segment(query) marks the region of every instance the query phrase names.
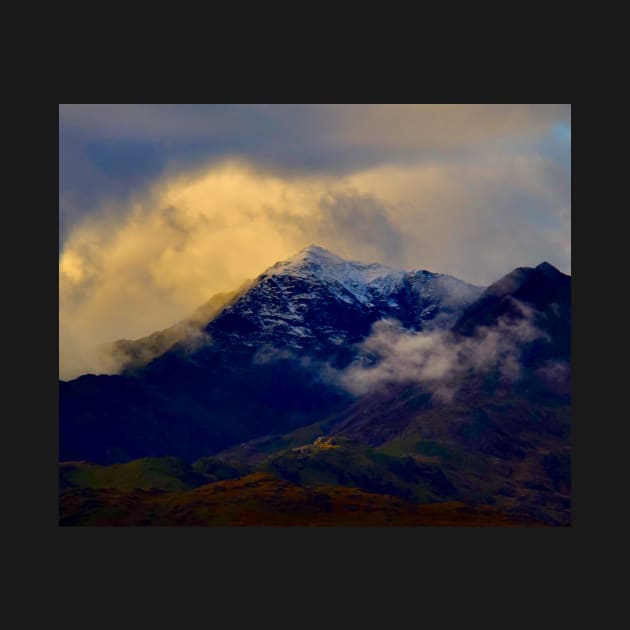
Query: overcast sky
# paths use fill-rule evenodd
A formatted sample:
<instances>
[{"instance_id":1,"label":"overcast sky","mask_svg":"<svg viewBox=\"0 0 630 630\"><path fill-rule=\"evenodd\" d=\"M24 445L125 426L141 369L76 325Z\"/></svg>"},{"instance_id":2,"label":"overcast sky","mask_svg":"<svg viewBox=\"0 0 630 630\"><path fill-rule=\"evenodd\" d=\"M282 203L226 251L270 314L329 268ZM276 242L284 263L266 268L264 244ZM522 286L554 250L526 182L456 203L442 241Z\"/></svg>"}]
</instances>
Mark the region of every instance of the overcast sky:
<instances>
[{"instance_id":1,"label":"overcast sky","mask_svg":"<svg viewBox=\"0 0 630 630\"><path fill-rule=\"evenodd\" d=\"M544 259L570 274L570 149L570 105L60 105L60 356L62 376L71 377L87 370L96 371L90 349L96 344L121 337L134 338L167 326L189 314L215 292L229 290L312 242L345 257L410 269L423 269L450 274L484 286L518 266L534 266Z\"/></svg>"}]
</instances>

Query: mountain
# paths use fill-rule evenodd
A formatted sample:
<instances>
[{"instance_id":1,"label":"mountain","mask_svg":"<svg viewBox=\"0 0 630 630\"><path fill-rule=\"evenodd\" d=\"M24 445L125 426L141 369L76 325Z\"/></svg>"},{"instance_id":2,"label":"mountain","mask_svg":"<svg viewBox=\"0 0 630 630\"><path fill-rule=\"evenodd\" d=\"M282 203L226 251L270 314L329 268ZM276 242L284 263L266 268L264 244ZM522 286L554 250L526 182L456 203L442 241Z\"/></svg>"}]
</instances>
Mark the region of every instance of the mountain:
<instances>
[{"instance_id":1,"label":"mountain","mask_svg":"<svg viewBox=\"0 0 630 630\"><path fill-rule=\"evenodd\" d=\"M570 404L571 376L571 277L561 272L546 261L534 268L518 268L488 287L477 300L468 306L460 316L453 328L456 334L468 337L479 334L480 330L501 327L511 330L514 343L519 346L519 363L522 374L514 388L530 399L542 400L560 400L566 404ZM536 333L531 340L518 339L523 330Z\"/></svg>"},{"instance_id":2,"label":"mountain","mask_svg":"<svg viewBox=\"0 0 630 630\"><path fill-rule=\"evenodd\" d=\"M355 261L347 261L319 246L310 245L285 261L278 262L252 281L247 281L236 291L216 295L187 318L168 328L136 340L118 340L101 348L103 360L117 371L134 372L170 351L189 351L198 348L212 339L232 347L248 348L269 346L319 354L330 359L341 346L358 342L367 336L373 323L381 319L393 318L412 331L452 324L465 307L476 299L484 289L452 277L423 270L406 272L375 263L367 264Z\"/></svg>"},{"instance_id":3,"label":"mountain","mask_svg":"<svg viewBox=\"0 0 630 630\"><path fill-rule=\"evenodd\" d=\"M271 347L324 356L328 359L336 355L338 349L359 342L369 334L372 324L381 319L394 318L408 329L417 331L437 325L446 326L454 322L463 309L480 295L483 289L452 277L423 270L406 272L375 263L368 264L345 260L319 246L311 245L287 260L276 263L247 285L245 290L232 294L206 320L205 325L194 327L189 337L182 335L168 349L182 349L191 342L199 331L209 335L216 344L239 349ZM148 345L155 335L135 342L139 346ZM177 331L185 330L185 326L178 325Z\"/></svg>"},{"instance_id":4,"label":"mountain","mask_svg":"<svg viewBox=\"0 0 630 630\"><path fill-rule=\"evenodd\" d=\"M485 289L427 270L407 272L380 265L345 260L315 245L277 263L234 293L215 297L185 321L142 339L114 344L124 355L125 369L118 375L88 375L60 384L60 469L63 523L310 524L571 524L571 278L548 263L516 269ZM350 393L342 377L356 369L383 375L362 393ZM427 352L429 372L421 372L419 365ZM441 389L426 375L441 373ZM384 347L390 351L388 365L378 353Z\"/></svg>"},{"instance_id":5,"label":"mountain","mask_svg":"<svg viewBox=\"0 0 630 630\"><path fill-rule=\"evenodd\" d=\"M215 316L237 299L251 286L251 282L247 280L237 291L216 294L187 318L166 329L155 332L145 337L135 340L122 339L102 346L99 350L104 363L111 365L113 371L130 371L146 365L178 344L183 344L190 348L198 347L207 340L202 330Z\"/></svg>"},{"instance_id":6,"label":"mountain","mask_svg":"<svg viewBox=\"0 0 630 630\"><path fill-rule=\"evenodd\" d=\"M346 261L320 247L310 246L286 261L274 264L245 288L232 295L213 300L201 314L209 318L206 322L198 315L166 331L132 342L118 342L116 347L126 353L125 371L118 375L84 375L72 381L60 383L60 456L62 460L89 460L96 463L110 463L138 458L171 455L191 460L268 433L294 429L328 416L352 400L351 394L321 377L321 372L313 367L328 364L341 369L356 357L356 343L366 338L375 322L393 317L412 330L448 325L484 290L448 276L425 271L405 272L380 265Z\"/></svg>"},{"instance_id":7,"label":"mountain","mask_svg":"<svg viewBox=\"0 0 630 630\"><path fill-rule=\"evenodd\" d=\"M489 286L478 299L468 306L460 316L454 327L455 332L465 335L471 335L481 327L495 326L501 318L514 322L527 319L548 337L545 344L538 343L540 354L552 358L569 360L571 337L570 331L571 311L571 278L548 263L544 262L534 268L518 268Z\"/></svg>"},{"instance_id":8,"label":"mountain","mask_svg":"<svg viewBox=\"0 0 630 630\"><path fill-rule=\"evenodd\" d=\"M489 502L503 510L523 512L548 523L566 525L570 520L571 403L570 388L570 278L545 262L535 268L519 268L490 286L462 313L451 329L451 344L459 353L472 347L476 352L505 345L517 360L521 370L517 380L502 380L492 363L485 370L469 369L456 373L448 384L456 393L452 399L436 399L429 384L415 380L395 382L378 387L357 398L321 422L279 435L269 435L228 449L216 455L219 459L266 466L291 481L311 477L336 475L337 484L349 477L354 485L366 489L372 467L357 450L343 465L332 463L311 445L324 438L347 440L381 454L436 467L452 485L456 496L479 505ZM389 474L381 471L371 477L385 482ZM414 482L415 492L426 492L419 479ZM285 469L292 475L297 464L300 477L286 477ZM444 501L450 496L442 489L439 493ZM356 475L357 461L364 461ZM519 336L524 327L531 333Z\"/></svg>"}]
</instances>

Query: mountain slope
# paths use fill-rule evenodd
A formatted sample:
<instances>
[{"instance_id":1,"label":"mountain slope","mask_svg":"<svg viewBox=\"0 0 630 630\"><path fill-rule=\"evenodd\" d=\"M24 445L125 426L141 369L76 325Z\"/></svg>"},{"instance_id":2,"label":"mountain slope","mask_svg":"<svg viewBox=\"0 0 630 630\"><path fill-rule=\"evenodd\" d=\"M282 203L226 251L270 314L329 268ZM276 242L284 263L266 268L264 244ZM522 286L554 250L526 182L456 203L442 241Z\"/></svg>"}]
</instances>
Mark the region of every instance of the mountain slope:
<instances>
[{"instance_id":1,"label":"mountain slope","mask_svg":"<svg viewBox=\"0 0 630 630\"><path fill-rule=\"evenodd\" d=\"M464 310L454 327L455 331L463 335L471 335L482 326L494 326L501 318L513 321L529 318L535 326L550 338L537 343L537 349L541 355L558 360L569 360L571 337L570 331L571 311L571 278L548 263L544 262L534 268L518 268L491 285L483 292L481 296Z\"/></svg>"},{"instance_id":2,"label":"mountain slope","mask_svg":"<svg viewBox=\"0 0 630 630\"><path fill-rule=\"evenodd\" d=\"M111 365L112 370L121 372L136 369L144 366L171 349L177 344L182 344L191 349L209 341L203 330L213 318L242 295L252 285L251 281L247 281L236 291L216 294L200 307L189 317L168 328L136 340L121 339L101 347L100 352L105 363Z\"/></svg>"},{"instance_id":3,"label":"mountain slope","mask_svg":"<svg viewBox=\"0 0 630 630\"><path fill-rule=\"evenodd\" d=\"M483 290L456 279L424 271L407 273L378 265L346 261L313 245L287 261L275 265L259 276L248 289L229 296L218 307L213 303L201 315L212 318L200 329L200 316L172 330L127 345L128 367L122 375L102 376L86 375L60 385L60 459L110 463L145 457L178 456L190 461L268 433L285 432L321 419L349 404L353 396L322 376L319 367L329 363L341 369L356 356L355 343L367 337L374 322L386 317L394 317L414 330L452 320ZM192 336L181 332L192 329Z\"/></svg>"},{"instance_id":4,"label":"mountain slope","mask_svg":"<svg viewBox=\"0 0 630 630\"><path fill-rule=\"evenodd\" d=\"M453 327L456 347L465 348L488 348L479 341L488 330L500 335L518 361L519 373L515 380L503 380L495 367L464 371L447 383L456 393L452 400L437 400L423 383L399 383L370 393L348 406L330 427L328 433L359 440L389 454L419 456L439 464L462 496L473 502L491 500L503 509L519 509L547 521L565 525L570 519L570 460L571 426L570 351L571 331L570 310L571 278L544 262L536 268L519 268L492 285L467 308ZM524 327L536 330L540 334L519 336Z\"/></svg>"},{"instance_id":5,"label":"mountain slope","mask_svg":"<svg viewBox=\"0 0 630 630\"><path fill-rule=\"evenodd\" d=\"M437 399L430 384L416 381L392 382L375 387L321 422L281 435L272 435L229 449L217 456L222 459L255 462L288 461L283 449L299 450L300 444L306 447L322 436L352 440L383 453L438 466L457 490L457 495L477 504L493 503L502 509L519 509L547 522L564 525L570 522L571 491L570 482L571 434L570 358L570 277L546 264L533 269L520 268L493 284L465 311L453 328L453 337L449 342L456 348L488 348L479 341L488 330L509 337L509 347L522 368L516 380L502 380L491 362L485 369L463 370L450 377L448 385L455 393L452 399ZM522 323L540 329L541 336L517 337ZM314 460L316 470L330 475L331 464ZM310 476L313 465L303 461L302 468ZM332 466L333 473L343 472L343 466ZM303 471L289 480L302 479ZM293 465L288 467L289 473L296 475Z\"/></svg>"},{"instance_id":6,"label":"mountain slope","mask_svg":"<svg viewBox=\"0 0 630 630\"><path fill-rule=\"evenodd\" d=\"M421 463L408 456L397 457L377 452L358 443L344 438L329 438L319 437L312 443L282 452L269 458L262 468L275 475L300 485L327 484L355 487L368 492L397 496L411 501L427 503L458 498L458 492L439 467L431 463Z\"/></svg>"}]
</instances>

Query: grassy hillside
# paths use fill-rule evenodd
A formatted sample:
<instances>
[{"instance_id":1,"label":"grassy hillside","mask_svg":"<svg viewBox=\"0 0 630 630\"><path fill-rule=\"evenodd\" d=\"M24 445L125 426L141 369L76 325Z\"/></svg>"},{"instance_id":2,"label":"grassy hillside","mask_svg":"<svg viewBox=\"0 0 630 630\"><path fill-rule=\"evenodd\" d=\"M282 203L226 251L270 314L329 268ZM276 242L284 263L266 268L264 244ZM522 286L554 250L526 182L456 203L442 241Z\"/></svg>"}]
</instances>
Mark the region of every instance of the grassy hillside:
<instances>
[{"instance_id":1,"label":"grassy hillside","mask_svg":"<svg viewBox=\"0 0 630 630\"><path fill-rule=\"evenodd\" d=\"M567 525L571 516L571 410L568 404L552 404L527 399L512 392L479 393L480 385L463 383L461 394L453 402L433 405L421 388L409 386L363 398L340 415L287 434L271 436L246 443L217 455L218 459L247 461L288 480L300 483L330 483L355 486L371 492L383 492L422 502L446 500L456 497L470 504L493 505L505 510L517 510L554 524ZM423 469L440 471L456 489L455 493L443 494L427 483L426 475L419 474L412 484L404 478L407 470ZM320 437L347 438L354 444L352 454L345 448L327 451L313 447L313 441ZM393 458L377 460L376 453Z\"/></svg>"},{"instance_id":2,"label":"grassy hillside","mask_svg":"<svg viewBox=\"0 0 630 630\"><path fill-rule=\"evenodd\" d=\"M283 434L269 435L237 445L214 455L214 458L228 462L242 462L252 465L260 465L273 456L284 451L312 443L319 437L326 436L336 420L336 415L332 415L324 420L313 423Z\"/></svg>"},{"instance_id":3,"label":"grassy hillside","mask_svg":"<svg viewBox=\"0 0 630 630\"><path fill-rule=\"evenodd\" d=\"M368 493L358 490L335 486L320 485L303 487L264 473L257 473L236 479L218 482L183 492L166 492L162 490L137 490L133 491L80 489L66 492L61 496L60 525L106 525L125 526L129 525L250 526L519 526L539 526L544 524L527 516L510 515L490 507L476 508L453 502L420 506L396 497Z\"/></svg>"},{"instance_id":4,"label":"grassy hillside","mask_svg":"<svg viewBox=\"0 0 630 630\"><path fill-rule=\"evenodd\" d=\"M326 485L328 493L354 491L395 498L426 507L434 503L461 501L474 511L491 507L501 513L526 515L552 525L570 524L570 447L566 445L566 426L562 421L563 408L547 418L544 410L530 409L527 415L510 417L500 405L492 409L481 405L472 418L457 407L452 407L450 416L444 416L444 410L428 410L414 416L404 429L374 448L342 435L324 436L320 433L330 428L324 423L317 423L287 434L250 442L215 457L202 458L191 464L174 457L146 458L109 466L101 466L85 462L65 462L60 465L60 486L68 515L79 511L89 522L88 505L113 504L115 496L122 501L120 510L115 510L122 522L131 517L127 512L164 492L177 493L185 504L190 497L186 492L218 482L241 478L255 472L281 480L308 493L314 488ZM513 431L507 447L500 447L508 429ZM241 456L250 463L236 462L227 456ZM212 518L213 523L222 519L217 512ZM105 491L93 496L88 490ZM237 502L235 485L232 499ZM174 493L168 501L176 502ZM87 500L91 495L97 503Z\"/></svg>"},{"instance_id":5,"label":"grassy hillside","mask_svg":"<svg viewBox=\"0 0 630 630\"><path fill-rule=\"evenodd\" d=\"M343 438L329 438L319 437L312 443L288 450L271 457L262 465L262 469L289 481L302 485L329 484L356 488L369 492L397 496L415 502L431 502L448 500L457 497L457 491L438 466L432 463L416 462L412 457L396 457L377 452L368 447Z\"/></svg>"},{"instance_id":6,"label":"grassy hillside","mask_svg":"<svg viewBox=\"0 0 630 630\"><path fill-rule=\"evenodd\" d=\"M147 490L183 491L218 480L232 478L245 474L249 469L237 468L207 457L191 465L178 458L172 457L163 458L144 458L124 463L105 466L84 462L62 462L59 467L59 476L60 488L62 492L77 488L106 489L113 489L125 491L142 489Z\"/></svg>"}]
</instances>

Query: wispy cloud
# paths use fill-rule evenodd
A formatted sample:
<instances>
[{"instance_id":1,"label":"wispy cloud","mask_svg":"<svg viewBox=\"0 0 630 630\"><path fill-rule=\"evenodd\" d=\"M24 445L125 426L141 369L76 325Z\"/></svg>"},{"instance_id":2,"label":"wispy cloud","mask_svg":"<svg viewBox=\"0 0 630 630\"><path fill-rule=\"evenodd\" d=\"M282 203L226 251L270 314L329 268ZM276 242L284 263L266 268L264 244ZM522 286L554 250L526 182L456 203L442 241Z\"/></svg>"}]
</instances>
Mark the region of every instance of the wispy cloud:
<instances>
[{"instance_id":1,"label":"wispy cloud","mask_svg":"<svg viewBox=\"0 0 630 630\"><path fill-rule=\"evenodd\" d=\"M521 377L520 353L523 344L545 336L533 323L533 314L530 308L515 300L515 307L519 309L521 317L517 319L502 318L493 326L482 327L471 337L458 337L448 330L434 330L426 332L411 332L400 328L396 322L383 320L376 323L371 334L360 346L360 355L358 360L346 369L334 373L334 379L354 395L362 395L393 383L417 383L425 387L438 400L451 401L456 394L462 378L467 375L483 373L495 368L503 382L514 382ZM333 373L328 369L327 378Z\"/></svg>"}]
</instances>

